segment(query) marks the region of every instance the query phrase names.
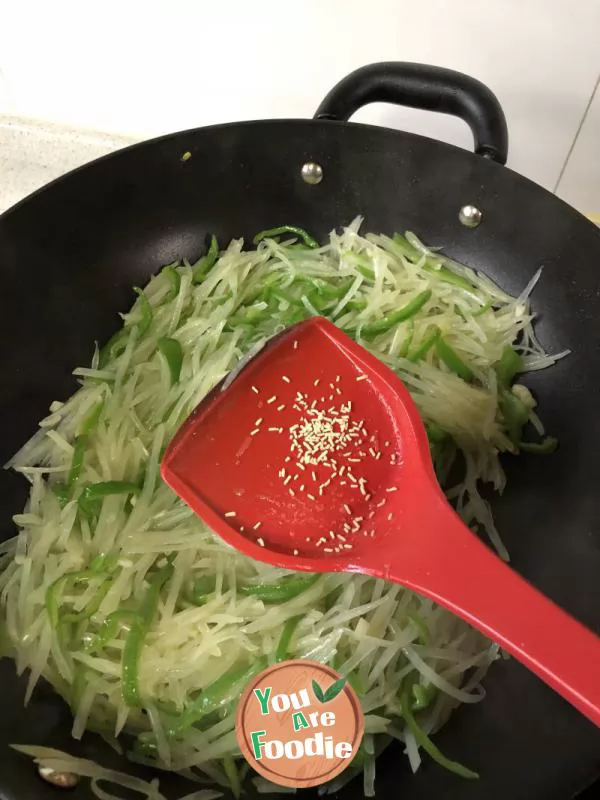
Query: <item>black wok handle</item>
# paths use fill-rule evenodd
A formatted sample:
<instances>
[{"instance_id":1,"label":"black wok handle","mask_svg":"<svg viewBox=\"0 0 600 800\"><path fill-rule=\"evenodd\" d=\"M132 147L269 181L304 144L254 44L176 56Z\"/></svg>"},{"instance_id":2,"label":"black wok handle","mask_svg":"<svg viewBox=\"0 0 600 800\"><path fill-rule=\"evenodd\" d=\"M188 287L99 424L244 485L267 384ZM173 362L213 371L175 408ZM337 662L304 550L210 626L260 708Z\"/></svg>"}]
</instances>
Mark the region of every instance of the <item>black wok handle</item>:
<instances>
[{"instance_id":1,"label":"black wok handle","mask_svg":"<svg viewBox=\"0 0 600 800\"><path fill-rule=\"evenodd\" d=\"M508 148L508 135L505 116L497 98L483 83L460 72L429 65L404 62L381 62L365 66L356 70L343 79L332 89L319 106L314 118L345 121L362 106L375 102L386 102L420 109L440 112L457 116L468 124L473 134L476 153L502 164L506 164Z\"/></svg>"}]
</instances>

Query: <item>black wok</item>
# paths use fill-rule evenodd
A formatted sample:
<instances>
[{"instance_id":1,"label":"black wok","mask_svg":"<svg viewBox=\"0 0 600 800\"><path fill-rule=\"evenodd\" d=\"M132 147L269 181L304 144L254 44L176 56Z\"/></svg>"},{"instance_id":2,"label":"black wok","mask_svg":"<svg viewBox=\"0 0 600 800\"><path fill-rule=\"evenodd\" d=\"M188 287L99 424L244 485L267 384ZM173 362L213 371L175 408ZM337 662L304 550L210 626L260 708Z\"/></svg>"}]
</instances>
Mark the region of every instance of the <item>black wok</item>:
<instances>
[{"instance_id":1,"label":"black wok","mask_svg":"<svg viewBox=\"0 0 600 800\"><path fill-rule=\"evenodd\" d=\"M545 272L534 296L540 340L550 350L573 349L573 354L549 371L531 375L527 382L539 398L549 431L560 438L560 451L547 459L531 456L506 460L510 483L504 496L495 500L496 519L518 571L590 627L600 632L600 503L598 496L600 425L595 392L600 384L600 232L579 214L546 191L503 166L507 148L504 116L494 96L481 84L457 73L409 64L378 64L357 72L336 87L322 105L315 120L281 120L229 124L175 134L128 148L77 170L30 197L0 217L0 257L2 308L0 335L2 361L0 458L5 461L32 432L52 399L65 397L75 388L70 369L89 360L94 339L105 340L117 327L116 313L132 304L132 285L143 284L154 270L180 256L197 257L210 231L223 242L283 223L302 225L319 237L362 212L367 230L389 232L410 229L464 263L484 271L511 292L518 292L541 264ZM461 708L436 739L443 750L481 771L480 781L464 781L429 763L414 777L393 747L378 766L378 798L488 800L568 800L600 775L600 732L515 661L495 664L485 683L489 697L478 706ZM46 744L120 763L94 736L79 745L69 740L70 713L48 688L41 687L26 712L22 710L23 684L15 676L12 662L0 660L0 799L5 800L49 800L59 792L40 782L30 761L6 748L9 742ZM377 99L460 115L473 129L477 155L412 134L345 122L355 108ZM27 491L20 477L4 472L0 479L2 537L14 534L10 516L21 508ZM469 203L483 212L480 227L468 228L459 221L459 210ZM324 174L320 184L305 183L300 169L308 162L320 164ZM363 796L360 780L342 791L347 800ZM81 785L72 796L86 798L90 792Z\"/></svg>"}]
</instances>

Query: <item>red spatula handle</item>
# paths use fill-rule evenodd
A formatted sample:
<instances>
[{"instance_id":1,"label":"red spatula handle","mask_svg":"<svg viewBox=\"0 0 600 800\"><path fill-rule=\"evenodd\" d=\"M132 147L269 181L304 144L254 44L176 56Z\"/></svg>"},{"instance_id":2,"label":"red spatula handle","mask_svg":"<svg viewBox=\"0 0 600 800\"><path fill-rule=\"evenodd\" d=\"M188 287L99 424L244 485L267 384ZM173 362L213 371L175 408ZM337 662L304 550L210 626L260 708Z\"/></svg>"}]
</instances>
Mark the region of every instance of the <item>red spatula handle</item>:
<instances>
[{"instance_id":1,"label":"red spatula handle","mask_svg":"<svg viewBox=\"0 0 600 800\"><path fill-rule=\"evenodd\" d=\"M399 546L397 562L388 565L389 572L382 577L402 583L431 598L471 624L519 660L598 726L600 726L600 638L564 611L521 577L499 558L468 529L442 496L435 492L430 502L403 515L406 523L411 516L418 532L406 538L410 540L407 550Z\"/></svg>"}]
</instances>

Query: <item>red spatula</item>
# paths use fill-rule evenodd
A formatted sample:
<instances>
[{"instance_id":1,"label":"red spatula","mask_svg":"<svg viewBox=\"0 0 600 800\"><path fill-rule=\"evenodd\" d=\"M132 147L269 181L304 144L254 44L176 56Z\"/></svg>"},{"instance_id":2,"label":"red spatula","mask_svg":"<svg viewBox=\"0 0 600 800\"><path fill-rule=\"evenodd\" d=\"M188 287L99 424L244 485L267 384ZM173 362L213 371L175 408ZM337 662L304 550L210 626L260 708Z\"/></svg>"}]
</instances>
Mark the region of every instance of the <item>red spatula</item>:
<instances>
[{"instance_id":1,"label":"red spatula","mask_svg":"<svg viewBox=\"0 0 600 800\"><path fill-rule=\"evenodd\" d=\"M220 385L197 407L170 444L162 463L163 480L230 545L252 558L283 568L313 572L356 572L398 582L448 608L501 645L594 722L600 726L600 639L522 579L469 530L445 499L434 474L425 429L406 387L390 369L322 317L301 323L270 342L233 380Z\"/></svg>"}]
</instances>

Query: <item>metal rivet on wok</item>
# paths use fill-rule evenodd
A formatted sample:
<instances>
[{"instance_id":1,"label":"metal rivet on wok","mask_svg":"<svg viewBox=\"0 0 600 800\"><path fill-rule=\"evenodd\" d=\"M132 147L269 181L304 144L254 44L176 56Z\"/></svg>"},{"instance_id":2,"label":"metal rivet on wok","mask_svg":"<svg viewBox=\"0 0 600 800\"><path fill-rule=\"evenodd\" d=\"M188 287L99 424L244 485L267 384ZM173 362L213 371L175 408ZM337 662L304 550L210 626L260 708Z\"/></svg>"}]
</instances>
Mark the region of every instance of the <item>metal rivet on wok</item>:
<instances>
[{"instance_id":1,"label":"metal rivet on wok","mask_svg":"<svg viewBox=\"0 0 600 800\"><path fill-rule=\"evenodd\" d=\"M47 766L40 765L38 768L38 772L41 778L53 785L60 788L73 788L78 784L79 780L78 776L70 772L59 771Z\"/></svg>"},{"instance_id":2,"label":"metal rivet on wok","mask_svg":"<svg viewBox=\"0 0 600 800\"><path fill-rule=\"evenodd\" d=\"M459 214L459 220L464 227L475 228L480 224L482 219L482 211L473 205L467 204L460 209Z\"/></svg>"},{"instance_id":3,"label":"metal rivet on wok","mask_svg":"<svg viewBox=\"0 0 600 800\"><path fill-rule=\"evenodd\" d=\"M319 184L323 178L323 171L322 166L314 162L306 162L301 169L301 178L308 184Z\"/></svg>"}]
</instances>

